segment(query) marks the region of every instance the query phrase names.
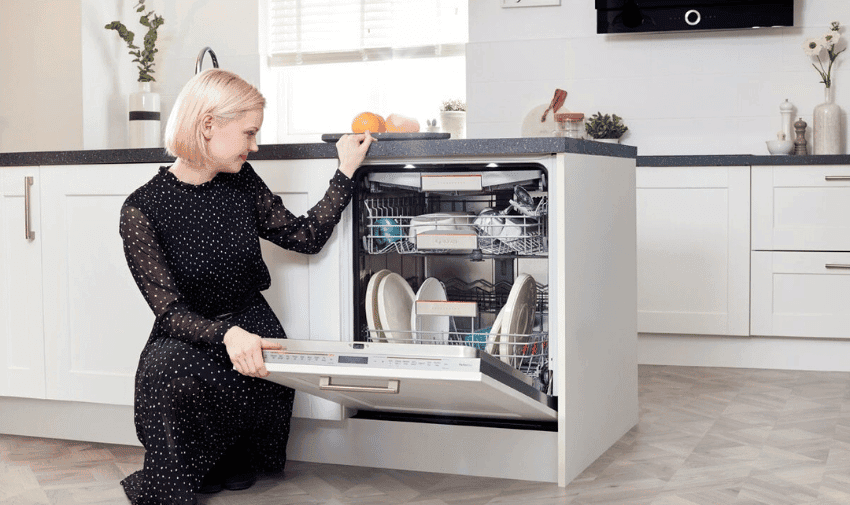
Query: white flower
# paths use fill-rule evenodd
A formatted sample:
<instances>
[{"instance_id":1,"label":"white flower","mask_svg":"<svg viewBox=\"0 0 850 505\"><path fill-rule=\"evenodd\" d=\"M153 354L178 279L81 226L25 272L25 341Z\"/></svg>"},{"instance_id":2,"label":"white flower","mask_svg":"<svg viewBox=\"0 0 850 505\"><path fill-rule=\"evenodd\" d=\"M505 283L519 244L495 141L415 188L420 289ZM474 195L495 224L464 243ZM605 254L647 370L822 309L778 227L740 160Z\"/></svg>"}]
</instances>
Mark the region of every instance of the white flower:
<instances>
[{"instance_id":1,"label":"white flower","mask_svg":"<svg viewBox=\"0 0 850 505\"><path fill-rule=\"evenodd\" d=\"M822 40L812 38L805 40L803 47L804 50L808 56L817 56L820 54L824 47Z\"/></svg>"},{"instance_id":2,"label":"white flower","mask_svg":"<svg viewBox=\"0 0 850 505\"><path fill-rule=\"evenodd\" d=\"M840 41L841 37L840 33L837 31L830 31L824 34L820 40L822 45L828 49L833 47Z\"/></svg>"}]
</instances>

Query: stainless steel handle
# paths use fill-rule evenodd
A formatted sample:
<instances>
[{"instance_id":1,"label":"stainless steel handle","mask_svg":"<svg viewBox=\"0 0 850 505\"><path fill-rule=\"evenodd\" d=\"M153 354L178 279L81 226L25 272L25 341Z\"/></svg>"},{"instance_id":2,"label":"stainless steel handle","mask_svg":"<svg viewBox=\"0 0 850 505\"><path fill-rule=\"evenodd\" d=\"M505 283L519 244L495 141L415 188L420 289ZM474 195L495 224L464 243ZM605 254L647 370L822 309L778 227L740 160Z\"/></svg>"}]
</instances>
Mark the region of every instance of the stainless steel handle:
<instances>
[{"instance_id":1,"label":"stainless steel handle","mask_svg":"<svg viewBox=\"0 0 850 505\"><path fill-rule=\"evenodd\" d=\"M31 230L31 187L33 184L33 176L25 176L24 201L24 207L25 235L26 240L31 241L35 239L35 232Z\"/></svg>"},{"instance_id":2,"label":"stainless steel handle","mask_svg":"<svg viewBox=\"0 0 850 505\"><path fill-rule=\"evenodd\" d=\"M850 264L825 264L825 268L830 269L850 269Z\"/></svg>"},{"instance_id":3,"label":"stainless steel handle","mask_svg":"<svg viewBox=\"0 0 850 505\"><path fill-rule=\"evenodd\" d=\"M341 385L335 385L331 383L331 377L320 377L320 381L319 388L322 390L344 392L357 392L370 393L393 394L398 394L399 390L399 380L387 380L387 387L365 386Z\"/></svg>"},{"instance_id":4,"label":"stainless steel handle","mask_svg":"<svg viewBox=\"0 0 850 505\"><path fill-rule=\"evenodd\" d=\"M824 177L826 181L850 181L850 176L830 176L828 175Z\"/></svg>"}]
</instances>

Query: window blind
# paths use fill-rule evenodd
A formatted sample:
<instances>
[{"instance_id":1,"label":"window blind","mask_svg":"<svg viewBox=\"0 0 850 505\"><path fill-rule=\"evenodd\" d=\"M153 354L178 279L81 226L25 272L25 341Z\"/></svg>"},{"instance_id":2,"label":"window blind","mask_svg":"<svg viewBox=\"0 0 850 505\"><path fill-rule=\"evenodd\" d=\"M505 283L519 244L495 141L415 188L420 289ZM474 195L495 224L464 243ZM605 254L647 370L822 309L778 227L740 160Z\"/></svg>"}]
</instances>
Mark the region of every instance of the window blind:
<instances>
[{"instance_id":1,"label":"window blind","mask_svg":"<svg viewBox=\"0 0 850 505\"><path fill-rule=\"evenodd\" d=\"M269 64L275 66L324 63L333 63L383 59L463 55L468 37L467 0L269 0Z\"/></svg>"}]
</instances>

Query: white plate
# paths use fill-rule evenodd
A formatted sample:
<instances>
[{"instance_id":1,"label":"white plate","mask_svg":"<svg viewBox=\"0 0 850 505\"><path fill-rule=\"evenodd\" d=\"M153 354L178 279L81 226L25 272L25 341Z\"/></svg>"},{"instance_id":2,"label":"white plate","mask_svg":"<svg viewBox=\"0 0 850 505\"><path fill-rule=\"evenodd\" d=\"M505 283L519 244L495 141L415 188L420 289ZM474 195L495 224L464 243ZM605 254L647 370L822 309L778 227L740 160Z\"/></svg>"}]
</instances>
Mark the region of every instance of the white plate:
<instances>
[{"instance_id":1,"label":"white plate","mask_svg":"<svg viewBox=\"0 0 850 505\"><path fill-rule=\"evenodd\" d=\"M412 308L415 298L415 293L405 279L397 273L392 272L382 279L378 287L378 313L382 327L385 331L384 334L388 341L405 342L411 341L411 329L410 324Z\"/></svg>"},{"instance_id":2,"label":"white plate","mask_svg":"<svg viewBox=\"0 0 850 505\"><path fill-rule=\"evenodd\" d=\"M411 317L410 324L414 334L415 339L428 342L443 343L448 341L448 334L450 330L450 316L421 315L417 316L415 305L415 301L447 301L447 294L441 282L435 278L429 276L422 284L416 294L413 310L411 312Z\"/></svg>"},{"instance_id":3,"label":"white plate","mask_svg":"<svg viewBox=\"0 0 850 505\"><path fill-rule=\"evenodd\" d=\"M373 274L368 282L365 297L365 308L367 323L372 340L378 342L382 342L386 341L382 332L373 330L381 330L382 328L378 312L378 286L385 276L392 272L390 270L384 269Z\"/></svg>"},{"instance_id":4,"label":"white plate","mask_svg":"<svg viewBox=\"0 0 850 505\"><path fill-rule=\"evenodd\" d=\"M504 307L498 314L492 326L485 350L488 354L497 355L499 351L499 347L497 344L499 340L499 334L503 319L504 313Z\"/></svg>"},{"instance_id":5,"label":"white plate","mask_svg":"<svg viewBox=\"0 0 850 505\"><path fill-rule=\"evenodd\" d=\"M517 344L524 343L533 328L536 309L537 290L534 278L527 274L521 274L515 281L510 292L506 303L502 310L504 314L500 330L500 348L499 353L503 362L510 364L510 356L517 353L513 352Z\"/></svg>"},{"instance_id":6,"label":"white plate","mask_svg":"<svg viewBox=\"0 0 850 505\"><path fill-rule=\"evenodd\" d=\"M411 218L408 234L411 242L416 246L416 236L422 233L432 231L452 231L459 230L475 232L475 228L470 224L474 216L470 214L462 212L444 212L419 215Z\"/></svg>"}]
</instances>

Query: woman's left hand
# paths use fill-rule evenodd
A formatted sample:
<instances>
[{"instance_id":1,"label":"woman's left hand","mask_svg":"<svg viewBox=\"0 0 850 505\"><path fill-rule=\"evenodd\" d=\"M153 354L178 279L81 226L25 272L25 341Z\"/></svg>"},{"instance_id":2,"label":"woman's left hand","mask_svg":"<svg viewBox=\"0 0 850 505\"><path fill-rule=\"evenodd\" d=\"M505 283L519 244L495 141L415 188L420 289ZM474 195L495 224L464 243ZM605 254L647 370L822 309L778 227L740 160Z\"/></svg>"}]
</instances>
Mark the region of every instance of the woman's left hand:
<instances>
[{"instance_id":1,"label":"woman's left hand","mask_svg":"<svg viewBox=\"0 0 850 505\"><path fill-rule=\"evenodd\" d=\"M348 134L344 135L336 142L336 146L340 163L339 170L349 178L352 178L354 174L364 160L371 143L377 141L367 130L364 134Z\"/></svg>"}]
</instances>

